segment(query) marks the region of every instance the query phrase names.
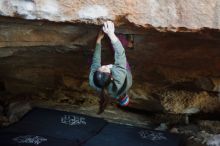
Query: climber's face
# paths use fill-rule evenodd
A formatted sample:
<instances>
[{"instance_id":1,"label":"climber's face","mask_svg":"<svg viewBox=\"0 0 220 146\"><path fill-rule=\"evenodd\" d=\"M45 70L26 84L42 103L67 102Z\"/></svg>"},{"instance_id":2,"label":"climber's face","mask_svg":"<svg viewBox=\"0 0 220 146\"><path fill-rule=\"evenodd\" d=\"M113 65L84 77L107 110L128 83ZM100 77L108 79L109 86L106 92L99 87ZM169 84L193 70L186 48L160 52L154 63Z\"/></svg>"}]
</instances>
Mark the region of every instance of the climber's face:
<instances>
[{"instance_id":1,"label":"climber's face","mask_svg":"<svg viewBox=\"0 0 220 146\"><path fill-rule=\"evenodd\" d=\"M110 69L108 65L104 65L100 67L99 66L98 71L107 73L111 73Z\"/></svg>"}]
</instances>

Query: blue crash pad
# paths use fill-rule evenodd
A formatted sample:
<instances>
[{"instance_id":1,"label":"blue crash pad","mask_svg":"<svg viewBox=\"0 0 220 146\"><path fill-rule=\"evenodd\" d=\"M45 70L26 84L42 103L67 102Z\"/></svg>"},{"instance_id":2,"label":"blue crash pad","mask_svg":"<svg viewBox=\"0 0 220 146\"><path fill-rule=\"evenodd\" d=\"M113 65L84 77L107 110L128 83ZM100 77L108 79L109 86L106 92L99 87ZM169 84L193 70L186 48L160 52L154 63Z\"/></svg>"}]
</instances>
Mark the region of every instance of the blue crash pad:
<instances>
[{"instance_id":1,"label":"blue crash pad","mask_svg":"<svg viewBox=\"0 0 220 146\"><path fill-rule=\"evenodd\" d=\"M130 126L123 125L117 124L109 123L99 134L88 141L85 145L86 146L97 146L101 144L101 145L106 146L180 146L180 137L171 133L158 131L146 129Z\"/></svg>"},{"instance_id":2,"label":"blue crash pad","mask_svg":"<svg viewBox=\"0 0 220 146\"><path fill-rule=\"evenodd\" d=\"M157 131L153 130L119 124L109 123L103 119L99 118L96 118L84 115L61 111L46 109L39 108L35 108L26 115L18 122L6 128L0 129L0 146L37 146L92 146L180 146L181 142L180 136L165 132Z\"/></svg>"},{"instance_id":3,"label":"blue crash pad","mask_svg":"<svg viewBox=\"0 0 220 146\"><path fill-rule=\"evenodd\" d=\"M107 123L104 119L91 117L84 115L67 112L47 109L37 108L35 108L26 115L21 121L1 130L0 129L0 133L5 133L3 132L12 133L24 133L30 135L36 135L47 136L55 138L74 141L80 144L97 134Z\"/></svg>"},{"instance_id":4,"label":"blue crash pad","mask_svg":"<svg viewBox=\"0 0 220 146\"><path fill-rule=\"evenodd\" d=\"M32 135L25 133L14 133L16 132L11 133L3 132L5 133L0 133L0 145L3 146L39 146L37 145L42 146L78 146L78 144L73 141L56 138L51 137L47 136L36 135Z\"/></svg>"}]
</instances>

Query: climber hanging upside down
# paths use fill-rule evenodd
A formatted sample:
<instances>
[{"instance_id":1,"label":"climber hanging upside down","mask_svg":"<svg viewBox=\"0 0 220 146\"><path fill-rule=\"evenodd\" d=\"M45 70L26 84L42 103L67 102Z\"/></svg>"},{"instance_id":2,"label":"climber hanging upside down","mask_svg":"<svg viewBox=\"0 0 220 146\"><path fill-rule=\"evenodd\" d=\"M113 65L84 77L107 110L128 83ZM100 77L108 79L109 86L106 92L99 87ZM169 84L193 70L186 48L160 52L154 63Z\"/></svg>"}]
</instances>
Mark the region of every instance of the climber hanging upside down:
<instances>
[{"instance_id":1,"label":"climber hanging upside down","mask_svg":"<svg viewBox=\"0 0 220 146\"><path fill-rule=\"evenodd\" d=\"M113 22L109 21L107 21L102 28L97 37L95 50L93 56L91 68L89 78L89 84L95 89L100 92L100 105L98 114L102 113L106 107L109 100L108 96L109 96L117 100L120 106L127 106L129 102L129 97L127 93L132 84L132 77L129 65L128 65L125 53L125 50L122 45L118 38L115 34L115 28ZM112 45L114 49L114 60L115 58L114 64L105 65L101 65L101 41L104 37L105 33L110 39Z\"/></svg>"}]
</instances>

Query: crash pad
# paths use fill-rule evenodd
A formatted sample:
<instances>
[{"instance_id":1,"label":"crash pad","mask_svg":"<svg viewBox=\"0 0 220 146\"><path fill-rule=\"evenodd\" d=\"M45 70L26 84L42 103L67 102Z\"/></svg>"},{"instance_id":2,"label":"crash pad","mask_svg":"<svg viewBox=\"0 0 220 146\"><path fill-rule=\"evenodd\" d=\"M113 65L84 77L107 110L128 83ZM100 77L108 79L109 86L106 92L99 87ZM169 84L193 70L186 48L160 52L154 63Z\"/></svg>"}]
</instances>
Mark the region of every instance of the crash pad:
<instances>
[{"instance_id":1,"label":"crash pad","mask_svg":"<svg viewBox=\"0 0 220 146\"><path fill-rule=\"evenodd\" d=\"M62 111L47 109L39 108L35 108L24 116L20 121L5 128L0 129L0 146L15 146L19 145L26 146L26 145L31 146L37 145L42 146L103 146L181 146L181 138L177 135L166 132L159 131L121 124L109 123L103 119L99 118L92 117L80 114L73 113Z\"/></svg>"},{"instance_id":2,"label":"crash pad","mask_svg":"<svg viewBox=\"0 0 220 146\"><path fill-rule=\"evenodd\" d=\"M37 135L33 135L25 133L6 132L2 133L1 131L0 133L0 145L3 146L38 146L36 145L43 146L78 146L78 144L74 141L63 139L55 138L48 136Z\"/></svg>"},{"instance_id":3,"label":"crash pad","mask_svg":"<svg viewBox=\"0 0 220 146\"><path fill-rule=\"evenodd\" d=\"M74 141L80 144L81 143L92 137L98 133L107 123L104 119L92 117L84 115L73 113L63 111L53 110L40 108L36 108L31 111L18 122L8 127L1 130L0 133L21 133L29 135L36 135L47 136L55 138Z\"/></svg>"},{"instance_id":4,"label":"crash pad","mask_svg":"<svg viewBox=\"0 0 220 146\"><path fill-rule=\"evenodd\" d=\"M119 124L109 123L100 133L85 143L84 146L97 146L101 144L101 145L108 146L180 146L181 142L181 140L179 136L166 132L159 131L147 129L140 128L132 126L123 125Z\"/></svg>"}]
</instances>

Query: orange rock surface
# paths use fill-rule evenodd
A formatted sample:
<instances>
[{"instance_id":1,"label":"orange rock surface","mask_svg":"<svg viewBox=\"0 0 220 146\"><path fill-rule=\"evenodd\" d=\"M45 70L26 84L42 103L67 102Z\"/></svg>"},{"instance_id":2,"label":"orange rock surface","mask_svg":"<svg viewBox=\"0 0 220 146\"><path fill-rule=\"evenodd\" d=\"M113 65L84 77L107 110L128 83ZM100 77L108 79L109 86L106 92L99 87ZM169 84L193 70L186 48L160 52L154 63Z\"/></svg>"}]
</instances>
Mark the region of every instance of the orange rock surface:
<instances>
[{"instance_id":1,"label":"orange rock surface","mask_svg":"<svg viewBox=\"0 0 220 146\"><path fill-rule=\"evenodd\" d=\"M220 7L220 0L151 0L84 0L78 0L76 1L70 0L6 0L0 0L0 15L5 16L16 17L20 17L25 19L38 20L40 19L58 22L68 22L75 23L79 22L97 24L101 24L103 20L111 20L115 21L119 25L128 22L133 24L137 26L148 28L153 27L159 30L164 31L174 31L197 30L204 28L220 29L220 15L219 11Z\"/></svg>"}]
</instances>

